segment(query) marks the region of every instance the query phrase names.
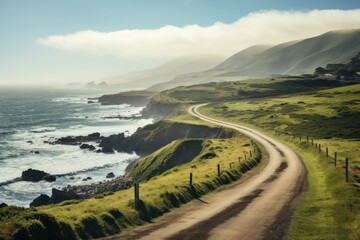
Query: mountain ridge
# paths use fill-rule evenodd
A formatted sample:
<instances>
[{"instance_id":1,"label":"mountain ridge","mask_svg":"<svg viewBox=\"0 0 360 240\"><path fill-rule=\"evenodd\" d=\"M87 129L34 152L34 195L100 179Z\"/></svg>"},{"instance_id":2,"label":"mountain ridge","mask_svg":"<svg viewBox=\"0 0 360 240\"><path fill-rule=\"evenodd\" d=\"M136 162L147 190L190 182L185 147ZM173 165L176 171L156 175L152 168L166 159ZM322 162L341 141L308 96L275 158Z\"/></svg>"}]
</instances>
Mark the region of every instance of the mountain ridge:
<instances>
[{"instance_id":1,"label":"mountain ridge","mask_svg":"<svg viewBox=\"0 0 360 240\"><path fill-rule=\"evenodd\" d=\"M208 55L184 56L172 59L156 67L141 71L137 71L124 74L107 78L103 78L102 81L105 81L115 87L117 86L121 87L122 86L137 88L145 88L155 84L158 84L173 79L175 76L196 71L202 71L215 66L226 58L220 56L208 54Z\"/></svg>"},{"instance_id":2,"label":"mountain ridge","mask_svg":"<svg viewBox=\"0 0 360 240\"><path fill-rule=\"evenodd\" d=\"M346 63L360 51L360 29L346 29L342 30L332 31L313 37L305 39L282 43L271 47L260 45L256 45L245 49L231 56L227 59L213 68L200 72L196 72L180 75L169 81L151 86L149 89L154 90L163 90L179 86L185 86L195 84L199 84L214 81L239 80L249 78L271 77L278 75L295 75L311 73L318 67L324 66L329 63ZM254 53L249 55L248 53Z\"/></svg>"}]
</instances>

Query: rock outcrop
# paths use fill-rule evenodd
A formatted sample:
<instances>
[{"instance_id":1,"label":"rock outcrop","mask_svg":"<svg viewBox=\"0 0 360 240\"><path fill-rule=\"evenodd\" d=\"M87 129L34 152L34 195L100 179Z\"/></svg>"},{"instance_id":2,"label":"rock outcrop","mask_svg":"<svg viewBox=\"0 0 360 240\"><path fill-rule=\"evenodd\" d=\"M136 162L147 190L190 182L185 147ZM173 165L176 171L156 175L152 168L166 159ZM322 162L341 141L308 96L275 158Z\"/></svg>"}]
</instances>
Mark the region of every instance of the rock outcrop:
<instances>
[{"instance_id":1,"label":"rock outcrop","mask_svg":"<svg viewBox=\"0 0 360 240\"><path fill-rule=\"evenodd\" d=\"M134 106L140 107L145 106L149 103L151 97L155 95L156 93L157 92L145 91L131 91L127 92L123 92L115 94L104 95L98 98L98 101L103 105L111 105L128 104Z\"/></svg>"},{"instance_id":2,"label":"rock outcrop","mask_svg":"<svg viewBox=\"0 0 360 240\"><path fill-rule=\"evenodd\" d=\"M90 144L83 143L79 148L82 149L87 149L91 151L93 151L97 148L96 147Z\"/></svg>"},{"instance_id":3,"label":"rock outcrop","mask_svg":"<svg viewBox=\"0 0 360 240\"><path fill-rule=\"evenodd\" d=\"M86 185L74 186L69 186L65 187L61 190L53 188L51 197L44 194L42 194L33 201L30 205L30 207L42 206L44 205L53 204L68 200L79 199L84 199L92 197L96 195L101 194L107 192L113 192L130 188L133 184L131 180L122 176L105 182L101 182L97 184Z\"/></svg>"},{"instance_id":4,"label":"rock outcrop","mask_svg":"<svg viewBox=\"0 0 360 240\"><path fill-rule=\"evenodd\" d=\"M156 123L148 125L142 128L140 128L132 135L128 137L125 137L124 133L109 136L103 138L100 144L100 147L110 147L118 151L130 153L135 152L141 156L147 155L177 139L196 138L231 138L238 135L238 133L221 127L211 127L202 125L188 124L163 120Z\"/></svg>"},{"instance_id":5,"label":"rock outcrop","mask_svg":"<svg viewBox=\"0 0 360 240\"><path fill-rule=\"evenodd\" d=\"M82 145L84 141L85 142L95 141L96 142L100 141L103 137L99 134L101 133L96 132L96 133L89 134L88 136L68 136L57 139L54 141L49 143L51 144L55 144L70 145Z\"/></svg>"},{"instance_id":6,"label":"rock outcrop","mask_svg":"<svg viewBox=\"0 0 360 240\"><path fill-rule=\"evenodd\" d=\"M115 176L116 175L112 172L111 172L107 174L106 177L107 178L114 178Z\"/></svg>"},{"instance_id":7,"label":"rock outcrop","mask_svg":"<svg viewBox=\"0 0 360 240\"><path fill-rule=\"evenodd\" d=\"M0 205L0 209L1 208L9 206L5 203L1 203Z\"/></svg>"},{"instance_id":8,"label":"rock outcrop","mask_svg":"<svg viewBox=\"0 0 360 240\"><path fill-rule=\"evenodd\" d=\"M40 170L32 169L31 168L27 170L22 172L21 180L24 181L37 182L43 180L51 182L56 181L56 177L55 176Z\"/></svg>"},{"instance_id":9,"label":"rock outcrop","mask_svg":"<svg viewBox=\"0 0 360 240\"><path fill-rule=\"evenodd\" d=\"M152 99L141 112L141 115L144 117L153 117L157 119L159 119L166 116L174 115L177 113L180 106L180 105L181 104L177 103L159 102Z\"/></svg>"},{"instance_id":10,"label":"rock outcrop","mask_svg":"<svg viewBox=\"0 0 360 240\"><path fill-rule=\"evenodd\" d=\"M48 204L49 200L50 202L50 198L49 196L45 194L41 194L40 196L36 198L30 203L30 207L35 207L42 206Z\"/></svg>"}]
</instances>

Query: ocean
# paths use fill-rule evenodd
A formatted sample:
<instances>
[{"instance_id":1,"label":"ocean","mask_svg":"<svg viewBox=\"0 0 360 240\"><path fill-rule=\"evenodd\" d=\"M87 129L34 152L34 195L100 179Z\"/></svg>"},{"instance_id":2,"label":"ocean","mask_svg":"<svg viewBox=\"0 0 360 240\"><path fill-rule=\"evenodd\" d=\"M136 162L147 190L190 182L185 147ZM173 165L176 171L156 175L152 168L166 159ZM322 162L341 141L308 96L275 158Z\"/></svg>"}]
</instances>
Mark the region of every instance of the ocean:
<instances>
[{"instance_id":1,"label":"ocean","mask_svg":"<svg viewBox=\"0 0 360 240\"><path fill-rule=\"evenodd\" d=\"M119 105L103 106L98 103L88 103L88 98L98 97L108 92L77 90L27 90L0 89L0 203L4 202L10 205L29 206L30 202L41 194L47 194L51 197L51 188L60 189L68 185L78 185L95 183L106 180L106 174L113 171L116 176L124 174L124 170L130 161L139 158L136 154L119 153L109 154L92 152L80 149L79 146L53 145L46 143L60 137L71 136L84 136L98 131L103 136L124 132L131 134L139 128L152 122L152 119L132 119L104 118L118 115L129 116L141 112L142 107L132 107L128 105ZM35 183L20 181L9 184L3 184L16 178L20 177L22 172L30 168L42 170L51 174L66 174L52 183L43 181ZM86 182L82 179L90 177ZM36 150L40 154L35 154ZM70 179L71 175L75 179Z\"/></svg>"}]
</instances>

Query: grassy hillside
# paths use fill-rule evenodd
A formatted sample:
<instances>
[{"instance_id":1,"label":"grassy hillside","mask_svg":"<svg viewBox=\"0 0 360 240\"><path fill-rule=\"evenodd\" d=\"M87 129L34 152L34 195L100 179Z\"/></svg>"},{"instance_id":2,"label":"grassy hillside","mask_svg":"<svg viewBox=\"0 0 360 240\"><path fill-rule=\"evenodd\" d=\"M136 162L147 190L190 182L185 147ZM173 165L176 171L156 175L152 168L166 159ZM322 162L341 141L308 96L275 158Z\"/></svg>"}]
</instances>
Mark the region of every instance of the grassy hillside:
<instances>
[{"instance_id":1,"label":"grassy hillside","mask_svg":"<svg viewBox=\"0 0 360 240\"><path fill-rule=\"evenodd\" d=\"M187 104L219 101L239 100L249 98L257 98L275 96L287 94L313 91L347 85L355 84L358 82L329 80L316 80L299 77L293 77L291 78L279 78L253 79L245 81L233 81L217 83L216 82L199 85L179 87L172 89L163 91L153 97L152 101L163 103L178 103L182 104L187 103Z\"/></svg>"},{"instance_id":2,"label":"grassy hillside","mask_svg":"<svg viewBox=\"0 0 360 240\"><path fill-rule=\"evenodd\" d=\"M312 73L315 68L322 67L329 63L346 63L360 51L360 45L358 44L360 37L360 29L353 29L351 30L331 31L315 37L280 44L270 48L255 46L244 50L232 56L214 68L204 71L181 75L170 81L157 85L155 90L161 90L173 88L179 86L186 86L196 84L202 84L210 82L219 82L233 80L275 76L282 75L295 75L307 73Z\"/></svg>"},{"instance_id":3,"label":"grassy hillside","mask_svg":"<svg viewBox=\"0 0 360 240\"><path fill-rule=\"evenodd\" d=\"M231 122L244 124L258 129L286 143L300 154L305 161L308 172L309 190L305 193L303 202L293 218L288 237L290 239L360 239L360 189L358 184L359 180L360 166L359 154L360 144L359 120L360 114L360 84L351 86L342 87L293 95L284 95L272 98L262 98L210 104L200 109L202 113ZM344 158L349 158L350 164L350 182L346 184L344 173ZM338 159L336 168L332 157L336 151L338 155ZM322 148L321 154L314 145L320 144ZM327 146L329 150L329 158L326 157L325 152ZM311 143L311 139L315 140L313 146Z\"/></svg>"},{"instance_id":4,"label":"grassy hillside","mask_svg":"<svg viewBox=\"0 0 360 240\"><path fill-rule=\"evenodd\" d=\"M360 84L355 85L296 95L292 95L270 98L247 100L232 102L212 104L204 108L203 111L208 114L214 114L219 117L232 121L243 122L255 125L262 128L275 130L292 135L302 135L304 140L306 136L313 138L324 147L329 147L331 156L336 151L341 162L347 156L350 160L354 171L360 170L360 160L358 157L360 154L359 142L360 138L360 123L358 120L360 117Z\"/></svg>"},{"instance_id":5,"label":"grassy hillside","mask_svg":"<svg viewBox=\"0 0 360 240\"><path fill-rule=\"evenodd\" d=\"M253 151L256 146L252 146L250 140L244 137L230 139L189 140L173 142L151 156L140 161L142 166L150 166L149 162L157 158L170 161L169 157L186 145L190 141L199 141L202 147L201 154L189 162L174 166L157 176L153 176L154 172L150 173L152 178L145 182L140 182L140 191L141 205L139 210L134 210L133 189L125 190L113 193L103 194L91 199L66 201L56 205L27 209L16 207L6 207L0 209L0 239L43 239L42 236L47 236L51 239L88 239L102 237L115 234L145 223L158 216L162 215L170 210L219 187L240 178L244 174L259 163L261 156L258 150L253 159L243 160L239 163L238 157L249 151ZM189 172L193 173L193 185L189 186ZM221 164L221 175L217 176L217 164Z\"/></svg>"},{"instance_id":6,"label":"grassy hillside","mask_svg":"<svg viewBox=\"0 0 360 240\"><path fill-rule=\"evenodd\" d=\"M148 180L170 169L175 166L190 162L203 151L203 144L209 144L209 142L201 139L192 139L190 140L178 140L173 142L151 154L143 159L137 161L129 173L129 176L134 177L140 180Z\"/></svg>"}]
</instances>

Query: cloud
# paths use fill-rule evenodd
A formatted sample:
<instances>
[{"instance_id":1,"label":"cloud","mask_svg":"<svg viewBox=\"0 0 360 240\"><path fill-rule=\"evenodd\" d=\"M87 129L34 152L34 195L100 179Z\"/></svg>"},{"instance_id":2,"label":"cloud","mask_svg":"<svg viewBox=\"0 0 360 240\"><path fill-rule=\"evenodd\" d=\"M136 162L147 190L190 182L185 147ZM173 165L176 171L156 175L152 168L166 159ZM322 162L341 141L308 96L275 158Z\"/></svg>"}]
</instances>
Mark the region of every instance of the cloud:
<instances>
[{"instance_id":1,"label":"cloud","mask_svg":"<svg viewBox=\"0 0 360 240\"><path fill-rule=\"evenodd\" d=\"M67 35L53 35L36 41L41 44L49 47L80 52L88 52L101 55L115 55L125 58L164 58L198 54L214 54L229 55L256 44L273 44L311 37L331 30L360 28L360 9L353 10L313 10L304 12L296 11L279 11L275 10L254 12L230 24L217 22L210 26L204 27L197 25L189 25L182 27L168 25L157 29L129 29L110 32L82 31Z\"/></svg>"}]
</instances>

